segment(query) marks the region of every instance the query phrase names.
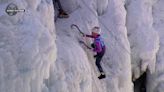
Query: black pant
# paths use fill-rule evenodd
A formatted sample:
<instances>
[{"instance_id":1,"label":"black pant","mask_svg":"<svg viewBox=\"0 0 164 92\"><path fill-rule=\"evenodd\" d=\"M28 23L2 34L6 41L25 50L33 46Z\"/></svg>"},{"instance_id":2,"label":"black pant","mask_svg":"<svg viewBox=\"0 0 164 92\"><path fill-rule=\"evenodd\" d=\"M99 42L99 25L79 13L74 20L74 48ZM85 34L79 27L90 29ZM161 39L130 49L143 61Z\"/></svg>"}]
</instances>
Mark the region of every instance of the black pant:
<instances>
[{"instance_id":1,"label":"black pant","mask_svg":"<svg viewBox=\"0 0 164 92\"><path fill-rule=\"evenodd\" d=\"M61 4L59 0L53 0L53 5L55 9L55 3L59 4L58 5L59 10L63 10Z\"/></svg>"},{"instance_id":2,"label":"black pant","mask_svg":"<svg viewBox=\"0 0 164 92\"><path fill-rule=\"evenodd\" d=\"M100 73L104 72L102 68L100 63L102 59L103 55L104 57L105 51L105 46L101 49L103 50L99 53L97 53L96 58L96 65Z\"/></svg>"}]
</instances>

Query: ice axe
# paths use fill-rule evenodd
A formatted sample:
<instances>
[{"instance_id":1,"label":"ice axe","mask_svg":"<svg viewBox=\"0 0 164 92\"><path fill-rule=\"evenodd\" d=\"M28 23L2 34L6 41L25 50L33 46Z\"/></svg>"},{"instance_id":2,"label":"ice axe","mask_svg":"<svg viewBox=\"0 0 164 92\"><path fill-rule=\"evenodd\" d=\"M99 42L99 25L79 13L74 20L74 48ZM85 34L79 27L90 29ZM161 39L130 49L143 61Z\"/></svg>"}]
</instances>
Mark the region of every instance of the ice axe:
<instances>
[{"instance_id":1,"label":"ice axe","mask_svg":"<svg viewBox=\"0 0 164 92\"><path fill-rule=\"evenodd\" d=\"M83 45L89 49L93 49L92 48L88 46L85 42L80 40L79 43L83 44Z\"/></svg>"},{"instance_id":2,"label":"ice axe","mask_svg":"<svg viewBox=\"0 0 164 92\"><path fill-rule=\"evenodd\" d=\"M81 34L84 35L84 34L79 28L76 24L72 24L71 27L73 30L73 27L76 27Z\"/></svg>"}]
</instances>

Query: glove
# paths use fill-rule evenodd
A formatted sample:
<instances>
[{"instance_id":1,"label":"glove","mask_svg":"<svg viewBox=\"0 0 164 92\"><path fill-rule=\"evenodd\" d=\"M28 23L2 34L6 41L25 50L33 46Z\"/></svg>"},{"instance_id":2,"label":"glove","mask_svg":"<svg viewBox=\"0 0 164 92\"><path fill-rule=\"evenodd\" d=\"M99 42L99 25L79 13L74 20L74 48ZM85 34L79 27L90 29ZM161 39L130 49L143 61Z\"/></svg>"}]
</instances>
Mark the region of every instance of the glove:
<instances>
[{"instance_id":1,"label":"glove","mask_svg":"<svg viewBox=\"0 0 164 92\"><path fill-rule=\"evenodd\" d=\"M87 36L83 33L81 33L83 37Z\"/></svg>"},{"instance_id":2,"label":"glove","mask_svg":"<svg viewBox=\"0 0 164 92\"><path fill-rule=\"evenodd\" d=\"M91 45L92 48L95 48L95 46L93 42Z\"/></svg>"},{"instance_id":3,"label":"glove","mask_svg":"<svg viewBox=\"0 0 164 92\"><path fill-rule=\"evenodd\" d=\"M94 58L97 58L97 55L94 55Z\"/></svg>"}]
</instances>

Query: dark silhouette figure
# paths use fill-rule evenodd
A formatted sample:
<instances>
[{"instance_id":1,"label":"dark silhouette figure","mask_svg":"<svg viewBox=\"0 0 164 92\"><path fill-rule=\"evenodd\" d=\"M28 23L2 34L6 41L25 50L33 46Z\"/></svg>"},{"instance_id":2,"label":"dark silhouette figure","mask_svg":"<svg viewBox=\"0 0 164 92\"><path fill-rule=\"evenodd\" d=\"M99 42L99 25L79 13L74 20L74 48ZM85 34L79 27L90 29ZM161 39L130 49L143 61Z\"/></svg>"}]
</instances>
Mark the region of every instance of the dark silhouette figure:
<instances>
[{"instance_id":1,"label":"dark silhouette figure","mask_svg":"<svg viewBox=\"0 0 164 92\"><path fill-rule=\"evenodd\" d=\"M53 0L53 5L55 10L55 3L57 3L58 7L58 12L59 10L58 17L59 18L68 18L69 16L63 9L59 0Z\"/></svg>"}]
</instances>

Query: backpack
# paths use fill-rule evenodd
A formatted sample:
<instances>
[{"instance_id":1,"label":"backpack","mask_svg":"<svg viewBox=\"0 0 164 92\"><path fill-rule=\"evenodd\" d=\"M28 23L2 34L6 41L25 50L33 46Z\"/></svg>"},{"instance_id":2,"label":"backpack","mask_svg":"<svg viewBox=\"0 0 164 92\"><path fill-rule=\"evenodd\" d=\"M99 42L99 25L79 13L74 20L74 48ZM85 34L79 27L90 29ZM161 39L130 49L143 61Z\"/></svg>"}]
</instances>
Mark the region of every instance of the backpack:
<instances>
[{"instance_id":1,"label":"backpack","mask_svg":"<svg viewBox=\"0 0 164 92\"><path fill-rule=\"evenodd\" d=\"M96 42L100 42L101 46L102 49L105 45L105 44L103 40L99 35L95 40Z\"/></svg>"}]
</instances>

